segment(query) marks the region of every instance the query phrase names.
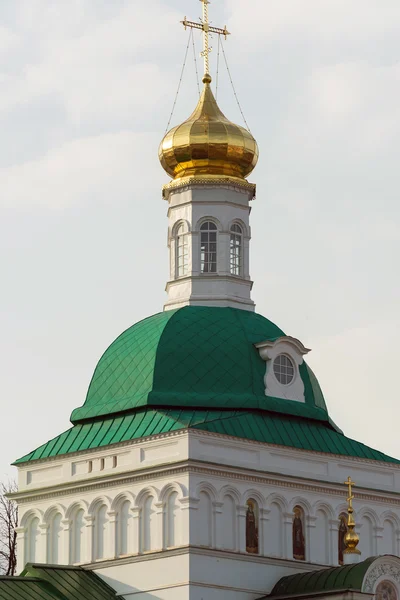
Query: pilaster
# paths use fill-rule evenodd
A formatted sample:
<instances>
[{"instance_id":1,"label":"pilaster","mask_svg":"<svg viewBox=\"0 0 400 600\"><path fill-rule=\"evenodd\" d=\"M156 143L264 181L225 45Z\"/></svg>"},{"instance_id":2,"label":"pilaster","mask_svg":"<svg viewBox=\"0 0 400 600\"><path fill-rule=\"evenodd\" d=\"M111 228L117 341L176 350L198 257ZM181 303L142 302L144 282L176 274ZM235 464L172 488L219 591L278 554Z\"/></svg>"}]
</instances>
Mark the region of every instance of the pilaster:
<instances>
[{"instance_id":1,"label":"pilaster","mask_svg":"<svg viewBox=\"0 0 400 600\"><path fill-rule=\"evenodd\" d=\"M158 550L163 548L163 524L164 506L164 502L158 502L154 504L156 511L156 529L157 533L155 539L155 545L154 550Z\"/></svg>"},{"instance_id":2,"label":"pilaster","mask_svg":"<svg viewBox=\"0 0 400 600\"><path fill-rule=\"evenodd\" d=\"M239 524L238 531L238 544L239 552L246 553L246 520L247 506L239 505L237 507L238 520Z\"/></svg>"},{"instance_id":3,"label":"pilaster","mask_svg":"<svg viewBox=\"0 0 400 600\"><path fill-rule=\"evenodd\" d=\"M375 526L374 529L374 533L373 538L375 538L375 546L374 550L376 550L377 555L384 553L384 527Z\"/></svg>"},{"instance_id":4,"label":"pilaster","mask_svg":"<svg viewBox=\"0 0 400 600\"><path fill-rule=\"evenodd\" d=\"M17 535L17 573L21 572L25 566L26 556L27 533L27 529L23 527L16 527L15 531Z\"/></svg>"},{"instance_id":5,"label":"pilaster","mask_svg":"<svg viewBox=\"0 0 400 600\"><path fill-rule=\"evenodd\" d=\"M316 524L317 518L314 516L306 516L305 521L306 521L305 526L306 531L305 532L305 557L306 561L309 561L317 563L321 562L321 558L319 555L319 546L317 537L318 533L316 528Z\"/></svg>"},{"instance_id":6,"label":"pilaster","mask_svg":"<svg viewBox=\"0 0 400 600\"><path fill-rule=\"evenodd\" d=\"M61 554L59 558L59 563L65 565L70 564L70 556L71 536L71 532L72 520L66 519L61 521L62 529L62 541Z\"/></svg>"},{"instance_id":7,"label":"pilaster","mask_svg":"<svg viewBox=\"0 0 400 600\"><path fill-rule=\"evenodd\" d=\"M109 511L107 514L109 519L108 524L107 532L106 547L105 549L107 558L115 558L117 554L116 543L117 512L115 511Z\"/></svg>"},{"instance_id":8,"label":"pilaster","mask_svg":"<svg viewBox=\"0 0 400 600\"><path fill-rule=\"evenodd\" d=\"M223 533L223 529L222 515L224 503L222 502L213 502L213 514L215 522L215 535L214 544L215 548L222 548L223 544L222 545Z\"/></svg>"},{"instance_id":9,"label":"pilaster","mask_svg":"<svg viewBox=\"0 0 400 600\"><path fill-rule=\"evenodd\" d=\"M293 513L284 513L283 516L283 558L293 559L293 542L292 538L293 534Z\"/></svg>"},{"instance_id":10,"label":"pilaster","mask_svg":"<svg viewBox=\"0 0 400 600\"><path fill-rule=\"evenodd\" d=\"M94 528L95 517L89 515L85 517L86 524L83 539L82 558L82 562L91 562L94 558L94 550L93 546Z\"/></svg>"},{"instance_id":11,"label":"pilaster","mask_svg":"<svg viewBox=\"0 0 400 600\"><path fill-rule=\"evenodd\" d=\"M129 510L131 511L133 523L132 528L132 535L130 541L128 538L128 548L131 548L131 554L138 554L141 550L141 544L140 519L140 513L141 509L138 507L133 507Z\"/></svg>"},{"instance_id":12,"label":"pilaster","mask_svg":"<svg viewBox=\"0 0 400 600\"><path fill-rule=\"evenodd\" d=\"M329 522L329 543L330 541L329 550L330 551L329 558L329 563L333 565L338 565L339 563L338 549L339 537L339 519L330 519Z\"/></svg>"},{"instance_id":13,"label":"pilaster","mask_svg":"<svg viewBox=\"0 0 400 600\"><path fill-rule=\"evenodd\" d=\"M47 556L49 544L49 528L50 528L48 524L40 524L39 529L40 533L36 556L35 558L35 562L42 563L47 563Z\"/></svg>"},{"instance_id":14,"label":"pilaster","mask_svg":"<svg viewBox=\"0 0 400 600\"><path fill-rule=\"evenodd\" d=\"M181 511L181 545L189 545L192 541L190 536L191 530L190 524L191 514L198 508L199 500L191 496L187 496L180 499Z\"/></svg>"},{"instance_id":15,"label":"pilaster","mask_svg":"<svg viewBox=\"0 0 400 600\"><path fill-rule=\"evenodd\" d=\"M267 555L268 551L266 546L267 542L267 533L270 510L264 508L260 508L259 523L259 551L260 555Z\"/></svg>"}]
</instances>

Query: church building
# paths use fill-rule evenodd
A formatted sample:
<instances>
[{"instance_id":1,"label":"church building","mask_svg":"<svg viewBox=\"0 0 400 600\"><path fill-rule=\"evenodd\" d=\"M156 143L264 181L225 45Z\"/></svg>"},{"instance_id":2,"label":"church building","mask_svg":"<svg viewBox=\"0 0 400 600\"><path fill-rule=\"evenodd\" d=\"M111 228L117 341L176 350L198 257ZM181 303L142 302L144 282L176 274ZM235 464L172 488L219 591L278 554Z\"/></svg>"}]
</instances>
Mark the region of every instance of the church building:
<instances>
[{"instance_id":1,"label":"church building","mask_svg":"<svg viewBox=\"0 0 400 600\"><path fill-rule=\"evenodd\" d=\"M306 362L310 348L254 309L249 261L251 249L250 211L257 187L247 180L258 160L257 142L248 130L227 120L214 98L208 64L208 34L228 35L226 29L212 28L208 21L208 0L203 0L203 19L200 25L184 19L184 26L203 29L205 69L202 94L192 116L169 131L160 143L159 160L169 179L162 191L168 214L169 276L164 310L130 326L114 340L97 363L84 402L77 400L69 428L18 460L18 491L12 496L19 504L18 551L18 577L0 579L0 599L91 600L240 600L335 597L357 600L400 600L400 461L350 438L332 420L317 378Z\"/></svg>"}]
</instances>

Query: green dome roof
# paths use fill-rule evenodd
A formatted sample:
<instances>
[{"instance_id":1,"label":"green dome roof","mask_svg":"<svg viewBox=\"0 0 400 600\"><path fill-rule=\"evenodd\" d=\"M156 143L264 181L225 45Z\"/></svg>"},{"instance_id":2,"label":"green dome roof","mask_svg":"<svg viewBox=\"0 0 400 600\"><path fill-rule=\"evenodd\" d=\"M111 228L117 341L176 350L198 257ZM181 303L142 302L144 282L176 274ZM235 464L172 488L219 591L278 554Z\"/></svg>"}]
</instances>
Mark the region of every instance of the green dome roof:
<instances>
[{"instance_id":1,"label":"green dome roof","mask_svg":"<svg viewBox=\"0 0 400 600\"><path fill-rule=\"evenodd\" d=\"M75 423L106 415L113 415L137 409L142 406L223 409L258 409L329 421L327 410L320 387L310 368L304 362L299 368L305 387L305 403L266 397L264 384L265 364L254 344L266 340L274 340L284 335L283 331L267 319L256 313L230 308L188 306L178 309L156 314L130 327L111 344L98 363L91 381L84 406L74 410L70 419Z\"/></svg>"}]
</instances>

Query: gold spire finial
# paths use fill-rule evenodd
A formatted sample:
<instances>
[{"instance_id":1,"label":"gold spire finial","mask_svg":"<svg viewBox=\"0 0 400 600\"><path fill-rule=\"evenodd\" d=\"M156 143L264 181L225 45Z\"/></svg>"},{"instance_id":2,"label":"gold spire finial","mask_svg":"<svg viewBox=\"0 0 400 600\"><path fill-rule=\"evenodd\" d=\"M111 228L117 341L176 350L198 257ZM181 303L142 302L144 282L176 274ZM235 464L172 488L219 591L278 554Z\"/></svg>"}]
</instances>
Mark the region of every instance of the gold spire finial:
<instances>
[{"instance_id":1,"label":"gold spire finial","mask_svg":"<svg viewBox=\"0 0 400 600\"><path fill-rule=\"evenodd\" d=\"M224 35L225 40L230 33L225 26L223 29L210 26L209 22L208 11L209 0L199 0L203 3L202 18L200 23L188 21L185 16L182 22L185 28L187 27L199 29L203 31L203 48L201 55L204 60L204 70L203 83L211 83L211 77L209 71L209 55L213 48L209 46L209 33L215 33L219 35Z\"/></svg>"},{"instance_id":2,"label":"gold spire finial","mask_svg":"<svg viewBox=\"0 0 400 600\"><path fill-rule=\"evenodd\" d=\"M353 516L354 509L353 508L352 503L354 496L352 492L352 487L356 485L351 479L350 475L347 480L343 483L348 487L348 495L347 500L348 504L347 513L348 511L347 528L347 532L345 535L344 539L346 547L343 554L347 555L349 554L360 555L361 553L357 546L359 542L359 538L358 534L354 531L355 527L355 522Z\"/></svg>"}]
</instances>

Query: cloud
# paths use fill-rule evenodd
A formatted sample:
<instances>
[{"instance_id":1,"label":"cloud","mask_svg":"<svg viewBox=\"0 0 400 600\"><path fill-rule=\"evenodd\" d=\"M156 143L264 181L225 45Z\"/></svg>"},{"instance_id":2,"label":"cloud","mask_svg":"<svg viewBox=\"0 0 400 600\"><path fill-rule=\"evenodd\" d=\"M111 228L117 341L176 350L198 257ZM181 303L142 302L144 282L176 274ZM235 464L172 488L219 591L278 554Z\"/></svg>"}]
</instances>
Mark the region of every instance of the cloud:
<instances>
[{"instance_id":1,"label":"cloud","mask_svg":"<svg viewBox=\"0 0 400 600\"><path fill-rule=\"evenodd\" d=\"M352 0L351 7L347 0L279 0L253 0L243 12L243 6L240 0L227 0L226 4L232 15L230 26L237 36L246 35L247 42L251 45L259 45L268 44L272 39L282 41L290 36L294 43L304 36L310 41L316 40L326 42L352 40L356 42L371 42L371 38L382 37L386 38L400 29L400 6L397 0L387 0L383 3L378 0L371 0L367 3L363 0Z\"/></svg>"},{"instance_id":2,"label":"cloud","mask_svg":"<svg viewBox=\"0 0 400 600\"><path fill-rule=\"evenodd\" d=\"M20 41L18 36L14 33L8 29L0 25L0 61L6 58L8 53L9 52L17 47Z\"/></svg>"},{"instance_id":3,"label":"cloud","mask_svg":"<svg viewBox=\"0 0 400 600\"><path fill-rule=\"evenodd\" d=\"M391 375L397 372L398 353L393 351L397 344L397 340L400 334L400 320L394 316L390 320L383 317L378 321L370 322L361 327L348 329L336 335L316 337L313 351L307 360L318 375L332 417L348 435L395 456L399 455L396 429L400 414L400 405L394 401L396 393L392 386L393 379ZM385 422L385 443L379 435L374 414L380 422Z\"/></svg>"},{"instance_id":4,"label":"cloud","mask_svg":"<svg viewBox=\"0 0 400 600\"><path fill-rule=\"evenodd\" d=\"M148 119L162 98L171 98L174 82L170 82L168 69L160 68L155 58L160 56L160 49L164 45L165 33L172 24L177 25L178 15L162 3L150 4L123 4L105 12L108 18L99 18L93 4L76 0L70 4L50 3L45 0L38 0L22 4L18 12L20 28L25 32L25 52L29 51L31 59L22 68L2 75L3 91L0 101L0 110L10 110L17 104L26 104L41 96L56 95L65 106L67 117L75 126L91 123L115 123L134 118L138 121ZM173 53L173 43L163 49L165 56ZM133 26L142 22L152 23L151 32L147 27Z\"/></svg>"},{"instance_id":5,"label":"cloud","mask_svg":"<svg viewBox=\"0 0 400 600\"><path fill-rule=\"evenodd\" d=\"M129 132L117 133L94 136L69 142L38 159L16 166L0 169L0 206L17 208L26 207L42 207L57 209L70 205L84 204L95 199L99 202L112 202L120 196L124 197L133 187L139 192L143 192L149 177L160 178L160 170L156 159L157 141L153 135ZM145 172L147 177L141 178L136 175L141 172Z\"/></svg>"}]
</instances>

